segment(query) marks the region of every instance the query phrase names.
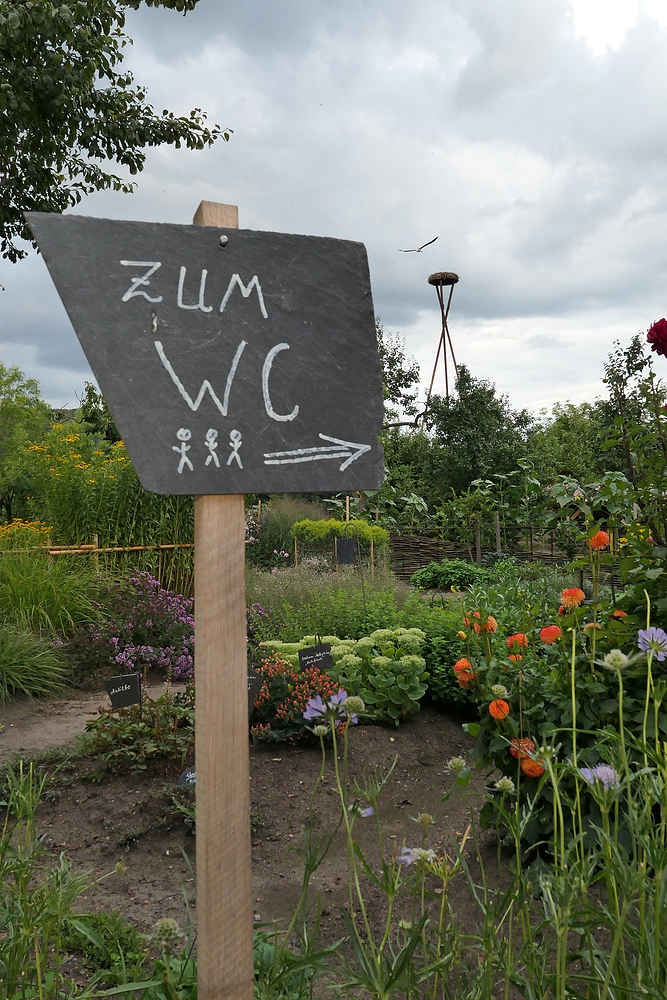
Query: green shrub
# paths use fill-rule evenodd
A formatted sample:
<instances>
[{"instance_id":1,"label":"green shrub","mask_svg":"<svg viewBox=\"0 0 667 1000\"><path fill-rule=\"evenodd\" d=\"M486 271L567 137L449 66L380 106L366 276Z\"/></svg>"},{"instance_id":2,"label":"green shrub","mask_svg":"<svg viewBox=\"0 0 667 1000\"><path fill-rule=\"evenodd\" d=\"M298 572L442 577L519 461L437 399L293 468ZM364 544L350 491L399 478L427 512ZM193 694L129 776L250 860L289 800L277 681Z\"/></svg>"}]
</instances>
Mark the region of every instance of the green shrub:
<instances>
[{"instance_id":1,"label":"green shrub","mask_svg":"<svg viewBox=\"0 0 667 1000\"><path fill-rule=\"evenodd\" d=\"M424 658L420 654L426 635L419 628L379 629L359 640L341 639L333 635L321 636L321 642L331 643L334 666L329 672L333 680L350 695L360 696L366 704L368 717L380 722L398 723L419 710L419 702L426 692L428 675ZM295 643L267 642L266 648L288 661L294 668L298 662L298 650L313 645L317 637L310 635Z\"/></svg>"},{"instance_id":2,"label":"green shrub","mask_svg":"<svg viewBox=\"0 0 667 1000\"><path fill-rule=\"evenodd\" d=\"M305 518L312 519L325 516L324 508L301 497L282 496L278 497L263 505L259 525L255 513L250 507L246 513L247 533L252 540L246 547L248 563L268 569L277 566L288 566L293 563L294 544L292 530L294 523Z\"/></svg>"},{"instance_id":3,"label":"green shrub","mask_svg":"<svg viewBox=\"0 0 667 1000\"><path fill-rule=\"evenodd\" d=\"M414 573L410 579L410 585L416 588L423 589L449 590L453 588L459 590L470 587L473 583L485 581L490 577L488 571L464 560L458 559L444 559L439 562L433 562Z\"/></svg>"},{"instance_id":4,"label":"green shrub","mask_svg":"<svg viewBox=\"0 0 667 1000\"><path fill-rule=\"evenodd\" d=\"M141 706L134 705L118 710L109 709L101 710L98 717L86 723L85 730L78 740L79 748L84 755L98 760L109 769L122 772L144 770L153 760L172 760L182 764L194 753L194 687L189 685L184 694L175 694L168 690L156 700L144 699Z\"/></svg>"},{"instance_id":5,"label":"green shrub","mask_svg":"<svg viewBox=\"0 0 667 1000\"><path fill-rule=\"evenodd\" d=\"M379 551L389 544L389 532L378 525L372 524L360 519L345 521L331 518L318 520L303 519L293 524L292 529L293 536L307 543L328 543L332 547L335 537L342 537L351 538L359 542L360 547L365 550L369 548L371 539Z\"/></svg>"},{"instance_id":6,"label":"green shrub","mask_svg":"<svg viewBox=\"0 0 667 1000\"><path fill-rule=\"evenodd\" d=\"M102 912L92 915L88 915L84 926L68 924L64 929L63 946L70 952L77 952L88 973L95 978L97 988L110 988L141 980L146 973L146 938L118 912Z\"/></svg>"},{"instance_id":7,"label":"green shrub","mask_svg":"<svg viewBox=\"0 0 667 1000\"><path fill-rule=\"evenodd\" d=\"M60 649L53 646L50 642L29 630L6 625L0 629L0 704L4 704L14 699L17 694L21 694L36 697L54 695L62 691L66 683L66 670Z\"/></svg>"}]
</instances>

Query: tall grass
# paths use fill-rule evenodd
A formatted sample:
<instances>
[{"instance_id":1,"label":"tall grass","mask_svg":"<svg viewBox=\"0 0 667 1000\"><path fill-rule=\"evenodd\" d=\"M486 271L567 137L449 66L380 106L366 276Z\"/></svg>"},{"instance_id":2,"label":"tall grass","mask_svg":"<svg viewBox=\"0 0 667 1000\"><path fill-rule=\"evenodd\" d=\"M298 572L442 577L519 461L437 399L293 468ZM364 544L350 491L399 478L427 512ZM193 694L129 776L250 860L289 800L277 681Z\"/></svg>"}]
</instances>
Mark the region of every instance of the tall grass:
<instances>
[{"instance_id":1,"label":"tall grass","mask_svg":"<svg viewBox=\"0 0 667 1000\"><path fill-rule=\"evenodd\" d=\"M83 621L98 618L99 612L94 606L95 597L99 592L101 579L94 569L80 556L50 558L44 554L1 553L0 558L0 624L45 632L52 636L61 633L67 634Z\"/></svg>"},{"instance_id":2,"label":"tall grass","mask_svg":"<svg viewBox=\"0 0 667 1000\"><path fill-rule=\"evenodd\" d=\"M13 700L19 693L33 698L58 694L66 685L66 669L59 649L35 633L10 626L0 627L0 705Z\"/></svg>"},{"instance_id":3,"label":"tall grass","mask_svg":"<svg viewBox=\"0 0 667 1000\"><path fill-rule=\"evenodd\" d=\"M292 568L266 572L248 566L246 573L246 597L249 604L257 603L273 612L264 626L269 632L260 636L261 640L271 638L286 641L297 641L307 634L336 635L340 638L359 638L381 627L388 627L400 623L401 611L409 594L409 587L397 581L387 570L378 570L373 578L365 571L361 577L357 568L340 568L338 572L321 572L308 568Z\"/></svg>"}]
</instances>

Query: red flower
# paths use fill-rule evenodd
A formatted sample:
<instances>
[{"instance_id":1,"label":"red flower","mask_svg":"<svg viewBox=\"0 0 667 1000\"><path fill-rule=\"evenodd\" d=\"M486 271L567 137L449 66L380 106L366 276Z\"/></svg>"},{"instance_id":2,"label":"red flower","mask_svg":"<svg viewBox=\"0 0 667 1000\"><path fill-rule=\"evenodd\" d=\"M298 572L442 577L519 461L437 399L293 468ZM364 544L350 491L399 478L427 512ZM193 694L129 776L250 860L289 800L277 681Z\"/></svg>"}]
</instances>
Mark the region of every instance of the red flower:
<instances>
[{"instance_id":1,"label":"red flower","mask_svg":"<svg viewBox=\"0 0 667 1000\"><path fill-rule=\"evenodd\" d=\"M515 647L528 647L528 638L526 634L522 633L518 633L512 635L507 638L507 645L509 649L513 649Z\"/></svg>"},{"instance_id":2,"label":"red flower","mask_svg":"<svg viewBox=\"0 0 667 1000\"><path fill-rule=\"evenodd\" d=\"M620 609L615 609L612 613L612 617L619 619L621 619L625 617L627 617L627 612L624 611Z\"/></svg>"},{"instance_id":3,"label":"red flower","mask_svg":"<svg viewBox=\"0 0 667 1000\"><path fill-rule=\"evenodd\" d=\"M454 665L453 669L455 673L470 671L472 667L470 660L465 657L461 657Z\"/></svg>"},{"instance_id":4,"label":"red flower","mask_svg":"<svg viewBox=\"0 0 667 1000\"><path fill-rule=\"evenodd\" d=\"M523 759L530 753L535 752L535 744L528 736L520 739L512 739L510 747L510 754L516 759Z\"/></svg>"},{"instance_id":5,"label":"red flower","mask_svg":"<svg viewBox=\"0 0 667 1000\"><path fill-rule=\"evenodd\" d=\"M562 637L562 631L560 627L556 625L550 625L541 629L539 634L542 642L548 645L552 644Z\"/></svg>"},{"instance_id":6,"label":"red flower","mask_svg":"<svg viewBox=\"0 0 667 1000\"><path fill-rule=\"evenodd\" d=\"M522 661L523 657L519 654L510 654L508 658L509 659L515 662Z\"/></svg>"},{"instance_id":7,"label":"red flower","mask_svg":"<svg viewBox=\"0 0 667 1000\"><path fill-rule=\"evenodd\" d=\"M647 341L651 346L651 350L663 356L667 357L667 320L663 318L651 325L647 333Z\"/></svg>"},{"instance_id":8,"label":"red flower","mask_svg":"<svg viewBox=\"0 0 667 1000\"><path fill-rule=\"evenodd\" d=\"M604 530L600 530L590 538L588 544L592 550L601 550L605 548L609 545L610 537L608 533Z\"/></svg>"},{"instance_id":9,"label":"red flower","mask_svg":"<svg viewBox=\"0 0 667 1000\"><path fill-rule=\"evenodd\" d=\"M464 616L464 624L469 627L472 627L475 633L479 635L483 631L491 633L495 633L497 629L497 621L493 616L489 615L485 621L481 621L481 615L479 611L474 611L471 616ZM476 622L472 620L475 618L479 620Z\"/></svg>"},{"instance_id":10,"label":"red flower","mask_svg":"<svg viewBox=\"0 0 667 1000\"><path fill-rule=\"evenodd\" d=\"M490 703L488 709L492 717L497 720L503 720L507 718L510 713L510 706L504 699L496 699Z\"/></svg>"},{"instance_id":11,"label":"red flower","mask_svg":"<svg viewBox=\"0 0 667 1000\"><path fill-rule=\"evenodd\" d=\"M573 610L580 606L585 599L585 595L584 591L576 587L568 588L562 591L561 598L562 605L568 610Z\"/></svg>"}]
</instances>

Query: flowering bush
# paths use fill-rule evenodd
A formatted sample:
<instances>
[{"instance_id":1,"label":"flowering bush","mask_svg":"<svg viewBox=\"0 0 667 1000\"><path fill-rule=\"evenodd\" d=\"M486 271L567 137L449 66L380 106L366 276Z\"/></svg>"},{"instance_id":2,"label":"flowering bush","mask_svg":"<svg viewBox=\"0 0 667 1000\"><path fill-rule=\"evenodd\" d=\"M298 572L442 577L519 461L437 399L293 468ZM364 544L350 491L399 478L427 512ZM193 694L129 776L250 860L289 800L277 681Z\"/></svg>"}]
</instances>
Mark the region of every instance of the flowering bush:
<instances>
[{"instance_id":1,"label":"flowering bush","mask_svg":"<svg viewBox=\"0 0 667 1000\"><path fill-rule=\"evenodd\" d=\"M378 629L360 640L340 639L335 636L324 636L321 641L331 644L334 667L330 672L332 678L352 696L361 697L366 705L368 717L376 721L399 724L401 720L418 711L420 701L426 691L428 674L425 660L420 654L427 635L418 628ZM290 659L295 666L298 661L298 650L315 644L315 636L307 636L298 643L265 643L267 647Z\"/></svg>"},{"instance_id":2,"label":"flowering bush","mask_svg":"<svg viewBox=\"0 0 667 1000\"><path fill-rule=\"evenodd\" d=\"M80 628L66 645L66 651L73 665L76 681L88 677L123 672L157 670L174 679L184 680L194 675L194 632L193 601L163 588L149 573L137 572L123 582L110 585L96 605L106 616L102 622L89 623Z\"/></svg>"},{"instance_id":3,"label":"flowering bush","mask_svg":"<svg viewBox=\"0 0 667 1000\"><path fill-rule=\"evenodd\" d=\"M452 675L478 704L480 721L468 724L468 732L477 738L473 756L479 763L512 779L523 808L538 795L522 834L527 842L536 843L552 832L553 807L539 782L553 759L584 765L584 775L604 762L604 735L621 733L623 724L638 739L663 741L667 733L667 713L661 711L667 685L658 686L653 708L647 710L647 697L653 699L655 667L667 658L667 634L659 627L640 628L637 617L620 611L604 599L588 600L579 588L567 588L553 600L552 613L555 619L560 605L559 625L534 622L531 627L504 640L481 625L485 616L465 611L467 654L453 663ZM482 821L488 825L496 824L503 791L497 787L482 810ZM582 802L586 822L595 822L595 804L584 790ZM565 778L564 793L568 794L569 782ZM528 622L530 607L523 608ZM630 649L627 656L619 647Z\"/></svg>"},{"instance_id":4,"label":"flowering bush","mask_svg":"<svg viewBox=\"0 0 667 1000\"><path fill-rule=\"evenodd\" d=\"M305 742L314 738L308 719L304 717L309 701L319 698L326 701L338 693L339 686L327 673L314 666L302 671L276 653L263 660L257 669L264 681L255 700L252 718L251 735L254 742L269 742L276 741Z\"/></svg>"},{"instance_id":5,"label":"flowering bush","mask_svg":"<svg viewBox=\"0 0 667 1000\"><path fill-rule=\"evenodd\" d=\"M19 518L15 518L6 524L0 524L0 549L20 549L37 547L48 544L52 528L40 520L26 521Z\"/></svg>"}]
</instances>

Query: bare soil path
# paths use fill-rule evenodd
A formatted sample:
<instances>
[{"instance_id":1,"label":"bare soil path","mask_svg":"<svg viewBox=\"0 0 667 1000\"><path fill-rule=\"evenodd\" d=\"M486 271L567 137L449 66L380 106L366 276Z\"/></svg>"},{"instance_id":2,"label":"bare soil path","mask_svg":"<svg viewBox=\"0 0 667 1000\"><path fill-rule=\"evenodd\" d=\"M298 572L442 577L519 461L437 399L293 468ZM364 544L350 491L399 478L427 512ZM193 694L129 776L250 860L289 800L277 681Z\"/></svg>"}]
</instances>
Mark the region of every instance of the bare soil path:
<instances>
[{"instance_id":1,"label":"bare soil path","mask_svg":"<svg viewBox=\"0 0 667 1000\"><path fill-rule=\"evenodd\" d=\"M63 850L77 868L103 880L89 889L81 903L83 909L116 909L142 928L150 926L160 917L173 916L183 924L188 917L186 898L194 924L194 837L171 807L180 767L167 766L121 775L101 772L93 762L75 758L55 776L37 816L46 846L56 854ZM426 845L440 851L460 839L469 822L469 805L456 795L443 804L443 789L451 783L446 766L451 756L467 755L472 742L457 719L427 705L414 719L398 727L356 726L350 736L349 774L352 779L398 760L381 804L385 856L407 845L419 845L421 830L412 818L425 811L435 818ZM301 827L308 821L310 796L319 779L321 760L319 749L276 744L251 748L251 790L254 830L252 843L254 908L257 921L286 917L300 894L302 866L297 850L302 843ZM51 701L25 701L0 709L0 761L17 752L28 757L48 747L66 747L108 700L104 693L78 695ZM344 935L341 913L348 900L345 839L340 832L334 837L328 857L312 880L313 893L320 891L323 902L322 935L327 941ZM318 831L332 830L340 815L330 752L313 808L313 824ZM373 856L374 820L356 820L361 845ZM472 914L466 889L452 886L462 918ZM369 885L368 905L379 919L383 901ZM480 775L470 786L478 800L484 783ZM109 874L120 861L123 873Z\"/></svg>"}]
</instances>

